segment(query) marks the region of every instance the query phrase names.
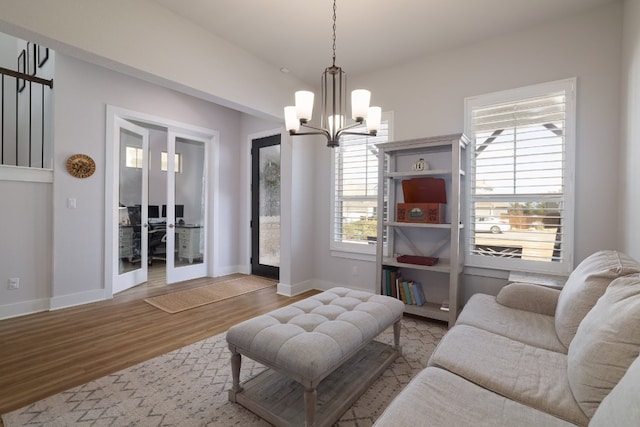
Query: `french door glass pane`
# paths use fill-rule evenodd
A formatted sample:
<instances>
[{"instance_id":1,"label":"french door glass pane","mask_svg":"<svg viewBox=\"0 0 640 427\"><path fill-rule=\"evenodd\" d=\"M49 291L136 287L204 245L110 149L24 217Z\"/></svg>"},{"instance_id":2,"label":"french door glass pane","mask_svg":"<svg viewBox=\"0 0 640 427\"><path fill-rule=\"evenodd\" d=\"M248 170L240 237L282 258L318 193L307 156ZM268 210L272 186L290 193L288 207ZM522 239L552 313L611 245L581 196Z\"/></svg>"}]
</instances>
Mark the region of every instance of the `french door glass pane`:
<instances>
[{"instance_id":1,"label":"french door glass pane","mask_svg":"<svg viewBox=\"0 0 640 427\"><path fill-rule=\"evenodd\" d=\"M142 255L141 246L142 239L141 230L143 229L141 221L142 189L142 170L141 157L135 159L132 167L124 160L132 157L126 153L142 153L142 137L126 130L121 128L120 135L119 193L118 213L119 229L119 274L121 274L141 268L140 260Z\"/></svg>"},{"instance_id":2,"label":"french door glass pane","mask_svg":"<svg viewBox=\"0 0 640 427\"><path fill-rule=\"evenodd\" d=\"M259 247L259 264L277 267L280 265L280 144L261 148L259 152L260 159L259 170L259 228L260 232Z\"/></svg>"},{"instance_id":3,"label":"french door glass pane","mask_svg":"<svg viewBox=\"0 0 640 427\"><path fill-rule=\"evenodd\" d=\"M175 147L176 159L181 159L182 165L175 164L175 198L175 227L176 251L175 266L177 267L203 263L205 250L204 245L204 235L205 189L204 185L205 147L203 142L190 140L177 137Z\"/></svg>"}]
</instances>

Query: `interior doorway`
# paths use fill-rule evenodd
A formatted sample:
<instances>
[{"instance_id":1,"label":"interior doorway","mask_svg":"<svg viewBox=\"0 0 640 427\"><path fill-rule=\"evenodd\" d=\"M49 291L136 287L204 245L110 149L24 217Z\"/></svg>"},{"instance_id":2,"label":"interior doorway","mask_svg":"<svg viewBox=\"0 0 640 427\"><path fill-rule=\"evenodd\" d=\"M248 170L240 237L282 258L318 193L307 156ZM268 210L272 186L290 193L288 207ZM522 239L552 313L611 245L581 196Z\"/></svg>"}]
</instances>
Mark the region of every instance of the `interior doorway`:
<instances>
[{"instance_id":1,"label":"interior doorway","mask_svg":"<svg viewBox=\"0 0 640 427\"><path fill-rule=\"evenodd\" d=\"M209 237L213 231L209 219L212 213L211 201L215 204L217 181L209 176L218 142L217 132L110 107L108 111L107 141L113 141L113 149L108 151L107 161L106 230L106 266L106 283L112 294L146 282L152 269L155 282L162 273L167 284L203 277L210 274L212 249L209 244Z\"/></svg>"},{"instance_id":2,"label":"interior doorway","mask_svg":"<svg viewBox=\"0 0 640 427\"><path fill-rule=\"evenodd\" d=\"M257 275L279 279L280 255L280 239L281 177L280 173L281 157L280 152L281 136L279 134L252 140L252 160L251 229L251 273Z\"/></svg>"}]
</instances>

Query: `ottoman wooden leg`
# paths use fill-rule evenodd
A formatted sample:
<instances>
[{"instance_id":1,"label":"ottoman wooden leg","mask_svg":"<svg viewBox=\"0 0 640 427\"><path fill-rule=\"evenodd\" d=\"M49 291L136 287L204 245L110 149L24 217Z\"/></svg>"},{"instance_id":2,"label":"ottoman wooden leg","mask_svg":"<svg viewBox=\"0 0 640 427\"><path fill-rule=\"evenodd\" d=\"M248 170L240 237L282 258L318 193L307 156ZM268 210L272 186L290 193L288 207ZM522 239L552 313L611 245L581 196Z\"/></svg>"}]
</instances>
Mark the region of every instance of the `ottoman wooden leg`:
<instances>
[{"instance_id":1,"label":"ottoman wooden leg","mask_svg":"<svg viewBox=\"0 0 640 427\"><path fill-rule=\"evenodd\" d=\"M240 385L240 380L239 380L241 365L241 354L232 349L231 363L233 384L231 389L229 391L229 401L236 403L236 394L242 391L242 387Z\"/></svg>"},{"instance_id":2,"label":"ottoman wooden leg","mask_svg":"<svg viewBox=\"0 0 640 427\"><path fill-rule=\"evenodd\" d=\"M401 322L399 319L398 321L394 323L393 327L394 333L394 350L398 351L399 354L401 354L400 338L401 328Z\"/></svg>"},{"instance_id":3,"label":"ottoman wooden leg","mask_svg":"<svg viewBox=\"0 0 640 427\"><path fill-rule=\"evenodd\" d=\"M305 389L304 396L304 400L306 416L306 424L305 422L306 427L313 427L314 425L315 414L316 406L317 393L316 389Z\"/></svg>"}]
</instances>

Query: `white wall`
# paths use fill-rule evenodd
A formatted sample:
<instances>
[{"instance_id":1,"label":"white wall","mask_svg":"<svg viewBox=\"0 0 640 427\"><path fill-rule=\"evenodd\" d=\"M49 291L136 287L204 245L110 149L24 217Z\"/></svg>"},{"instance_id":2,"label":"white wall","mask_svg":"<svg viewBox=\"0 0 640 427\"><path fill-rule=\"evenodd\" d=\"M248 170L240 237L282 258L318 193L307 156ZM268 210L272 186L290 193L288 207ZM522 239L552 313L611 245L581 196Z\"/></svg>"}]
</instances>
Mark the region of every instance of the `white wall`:
<instances>
[{"instance_id":1,"label":"white wall","mask_svg":"<svg viewBox=\"0 0 640 427\"><path fill-rule=\"evenodd\" d=\"M577 142L575 244L577 262L600 248L621 248L613 225L621 202L618 179L620 140L620 84L622 8L620 3L613 3L585 14L439 54L430 56L415 62L351 78L351 84L372 89L372 102L394 112L394 138L398 140L459 132L463 131L463 110L465 97L576 76L578 80L577 111ZM322 281L364 286L372 292L375 288L375 264L332 257L329 251L329 150L320 150L317 157L323 166L318 168L316 183L316 211L318 216L315 277ZM502 282L466 277L467 294L480 290L495 292ZM358 266L359 276L352 276L353 266Z\"/></svg>"},{"instance_id":2,"label":"white wall","mask_svg":"<svg viewBox=\"0 0 640 427\"><path fill-rule=\"evenodd\" d=\"M62 53L105 66L124 73L133 73L150 81L229 107L271 119L282 117L282 106L290 103L293 92L304 86L292 76L283 74L275 67L269 65L164 8L151 0L58 0L54 2L0 0L0 31L42 44Z\"/></svg>"},{"instance_id":3,"label":"white wall","mask_svg":"<svg viewBox=\"0 0 640 427\"><path fill-rule=\"evenodd\" d=\"M45 183L0 181L0 253L0 318L13 316L46 309L51 295L52 259L52 245L53 241L52 224L53 207L51 183ZM20 278L19 290L8 290L8 278Z\"/></svg>"},{"instance_id":4,"label":"white wall","mask_svg":"<svg viewBox=\"0 0 640 427\"><path fill-rule=\"evenodd\" d=\"M315 248L315 241L318 237L315 233L314 226L318 219L316 202L317 196L314 191L318 167L322 164L318 162L315 154L317 146L326 148L326 142L323 138L299 136L285 139L291 153L291 207L288 211L290 218L291 229L290 244L292 269L292 283L296 288L292 289L293 294L306 290L314 288L312 281L315 277L314 272L316 263Z\"/></svg>"},{"instance_id":5,"label":"white wall","mask_svg":"<svg viewBox=\"0 0 640 427\"><path fill-rule=\"evenodd\" d=\"M621 159L620 182L621 202L622 208L620 226L620 233L621 245L624 251L637 260L640 260L640 228L637 223L640 216L640 154L640 0L625 0L624 5L624 33L622 79L623 89L623 102L622 121L623 143L620 152Z\"/></svg>"}]
</instances>

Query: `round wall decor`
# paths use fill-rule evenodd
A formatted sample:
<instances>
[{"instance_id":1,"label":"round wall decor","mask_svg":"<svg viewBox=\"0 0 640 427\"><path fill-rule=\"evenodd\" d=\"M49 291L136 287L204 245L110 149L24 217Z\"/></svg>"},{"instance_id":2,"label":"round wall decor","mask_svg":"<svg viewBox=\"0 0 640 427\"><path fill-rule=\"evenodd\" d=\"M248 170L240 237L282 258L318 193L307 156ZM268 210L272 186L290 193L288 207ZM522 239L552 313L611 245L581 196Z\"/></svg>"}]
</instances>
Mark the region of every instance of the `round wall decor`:
<instances>
[{"instance_id":1,"label":"round wall decor","mask_svg":"<svg viewBox=\"0 0 640 427\"><path fill-rule=\"evenodd\" d=\"M95 171L96 166L94 160L90 156L83 154L76 154L71 156L67 160L66 167L68 172L73 176L79 178L86 178L91 176Z\"/></svg>"}]
</instances>

